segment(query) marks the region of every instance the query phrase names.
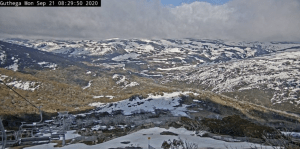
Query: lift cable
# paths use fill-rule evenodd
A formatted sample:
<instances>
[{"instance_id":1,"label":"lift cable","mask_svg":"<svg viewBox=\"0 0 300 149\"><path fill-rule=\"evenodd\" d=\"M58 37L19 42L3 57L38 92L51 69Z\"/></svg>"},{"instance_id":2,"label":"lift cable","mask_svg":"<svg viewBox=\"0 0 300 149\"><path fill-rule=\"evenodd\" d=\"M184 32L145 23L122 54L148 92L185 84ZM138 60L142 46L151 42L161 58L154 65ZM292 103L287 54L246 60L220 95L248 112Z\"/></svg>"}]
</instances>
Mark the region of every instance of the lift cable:
<instances>
[{"instance_id":1,"label":"lift cable","mask_svg":"<svg viewBox=\"0 0 300 149\"><path fill-rule=\"evenodd\" d=\"M39 110L41 109L35 105L28 100L17 92L11 87L9 86L5 83L3 82L5 81L0 80L0 83L4 83L3 84L14 92L26 101L34 107L38 109Z\"/></svg>"}]
</instances>

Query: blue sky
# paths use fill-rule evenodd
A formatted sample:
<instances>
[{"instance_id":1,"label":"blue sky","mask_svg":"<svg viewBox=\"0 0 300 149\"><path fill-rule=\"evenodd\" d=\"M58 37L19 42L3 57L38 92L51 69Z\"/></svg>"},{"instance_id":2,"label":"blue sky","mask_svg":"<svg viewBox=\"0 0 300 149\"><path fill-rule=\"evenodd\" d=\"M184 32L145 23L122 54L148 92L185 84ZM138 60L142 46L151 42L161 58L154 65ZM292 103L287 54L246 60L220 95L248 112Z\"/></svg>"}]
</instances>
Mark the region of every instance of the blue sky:
<instances>
[{"instance_id":1,"label":"blue sky","mask_svg":"<svg viewBox=\"0 0 300 149\"><path fill-rule=\"evenodd\" d=\"M161 2L164 6L169 5L178 6L182 4L183 3L191 3L195 1L199 1L208 2L214 5L221 5L226 3L231 0L161 0Z\"/></svg>"}]
</instances>

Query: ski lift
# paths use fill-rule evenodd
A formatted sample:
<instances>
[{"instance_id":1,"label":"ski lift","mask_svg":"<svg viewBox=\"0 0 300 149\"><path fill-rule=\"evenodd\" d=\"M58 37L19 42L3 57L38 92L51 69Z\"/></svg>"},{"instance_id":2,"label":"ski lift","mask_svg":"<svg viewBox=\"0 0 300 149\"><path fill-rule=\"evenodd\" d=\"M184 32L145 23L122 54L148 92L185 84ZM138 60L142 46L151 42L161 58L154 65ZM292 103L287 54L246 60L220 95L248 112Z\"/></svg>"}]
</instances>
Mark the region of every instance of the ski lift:
<instances>
[{"instance_id":1,"label":"ski lift","mask_svg":"<svg viewBox=\"0 0 300 149\"><path fill-rule=\"evenodd\" d=\"M43 118L42 115L41 106L39 107L36 106L30 102L25 98L17 92L11 87L9 86L1 80L0 79L0 83L2 83L26 101L34 107L38 109L40 114L40 121L38 122L34 122L31 124L26 124L26 122L22 122L22 124L19 128L19 130L16 136L15 135L15 140L18 140L19 145L28 142L32 143L31 144L35 142L44 142L49 143L50 141L50 137L44 136L36 135L40 130L40 128L45 126L44 122L43 124L42 122ZM5 130L1 119L0 127L1 131L2 143L2 148L5 148L7 144L7 131ZM27 136L25 135L25 139L23 136L24 133L28 134L27 135ZM15 132L14 134L16 134Z\"/></svg>"},{"instance_id":2,"label":"ski lift","mask_svg":"<svg viewBox=\"0 0 300 149\"><path fill-rule=\"evenodd\" d=\"M19 128L19 144L33 144L48 143L51 141L51 137L49 136L43 136L43 134L37 134L43 131L47 125L46 124L42 122L42 116L41 105L39 108L40 116L40 120L39 122L35 122L28 124L25 123L27 122L22 122L22 124ZM25 137L22 136L25 135ZM51 133L51 130L50 131Z\"/></svg>"},{"instance_id":3,"label":"ski lift","mask_svg":"<svg viewBox=\"0 0 300 149\"><path fill-rule=\"evenodd\" d=\"M19 128L19 131L12 133L18 135L15 135L15 140L19 145L24 144L38 144L49 143L52 139L56 139L62 137L63 139L63 147L65 144L65 135L70 128L72 124L73 120L71 116L69 115L67 111L58 112L58 123L55 123L54 120L51 120L51 123L56 124L58 124L56 128L51 128L49 123L42 123L43 119L41 107L42 106L38 107L37 106L33 104L17 92L11 87L6 84L1 80L0 79L0 83L2 83L34 107L38 109L40 114L40 120L39 122L35 122L28 124L26 122L22 122L22 124ZM4 128L1 120L0 124L0 128L2 141L1 143L2 145L2 149L6 148L7 142L7 132ZM50 136L42 136L46 133L50 133ZM53 130L57 130L54 133Z\"/></svg>"},{"instance_id":4,"label":"ski lift","mask_svg":"<svg viewBox=\"0 0 300 149\"><path fill-rule=\"evenodd\" d=\"M61 111L63 112L58 112L58 116L62 121L61 129L56 133L59 134L62 138L63 136L62 146L66 145L65 144L65 135L67 132L68 129L69 131L70 124L68 111Z\"/></svg>"}]
</instances>

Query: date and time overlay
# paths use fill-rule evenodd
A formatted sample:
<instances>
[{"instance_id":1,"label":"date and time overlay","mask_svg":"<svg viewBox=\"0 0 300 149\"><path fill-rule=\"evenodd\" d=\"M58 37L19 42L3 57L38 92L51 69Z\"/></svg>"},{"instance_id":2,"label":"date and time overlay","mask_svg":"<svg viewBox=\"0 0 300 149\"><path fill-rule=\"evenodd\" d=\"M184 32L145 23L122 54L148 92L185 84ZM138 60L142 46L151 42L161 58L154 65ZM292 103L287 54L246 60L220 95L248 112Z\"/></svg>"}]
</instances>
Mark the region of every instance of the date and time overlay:
<instances>
[{"instance_id":1,"label":"date and time overlay","mask_svg":"<svg viewBox=\"0 0 300 149\"><path fill-rule=\"evenodd\" d=\"M101 0L69 0L47 1L42 0L40 1L35 0L35 1L30 0L24 1L0 1L0 7L101 7Z\"/></svg>"}]
</instances>

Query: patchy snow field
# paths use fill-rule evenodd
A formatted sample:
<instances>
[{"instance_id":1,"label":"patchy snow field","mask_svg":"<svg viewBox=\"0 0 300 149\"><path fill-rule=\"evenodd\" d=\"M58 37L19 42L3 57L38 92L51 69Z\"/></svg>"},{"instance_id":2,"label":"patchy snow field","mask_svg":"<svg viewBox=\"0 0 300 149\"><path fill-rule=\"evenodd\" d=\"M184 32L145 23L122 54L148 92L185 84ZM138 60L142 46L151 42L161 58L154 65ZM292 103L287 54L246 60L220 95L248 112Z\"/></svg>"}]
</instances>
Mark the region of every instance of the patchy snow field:
<instances>
[{"instance_id":1,"label":"patchy snow field","mask_svg":"<svg viewBox=\"0 0 300 149\"><path fill-rule=\"evenodd\" d=\"M117 74L114 74L112 78L113 79L117 82L115 83L119 85L124 89L128 87L132 87L137 86L140 84L136 82L130 82L129 79L126 78L126 76Z\"/></svg>"},{"instance_id":2,"label":"patchy snow field","mask_svg":"<svg viewBox=\"0 0 300 149\"><path fill-rule=\"evenodd\" d=\"M7 85L12 86L19 89L26 90L34 91L39 88L40 84L39 86L40 83L36 82L32 82L28 81L25 82L21 81L15 81L7 83L6 82Z\"/></svg>"},{"instance_id":3,"label":"patchy snow field","mask_svg":"<svg viewBox=\"0 0 300 149\"><path fill-rule=\"evenodd\" d=\"M43 67L52 68L54 70L57 68L57 64L43 61L44 62L38 62L39 65Z\"/></svg>"},{"instance_id":4,"label":"patchy snow field","mask_svg":"<svg viewBox=\"0 0 300 149\"><path fill-rule=\"evenodd\" d=\"M164 93L164 95L163 96L159 95L155 96L151 94L150 94L148 98L144 99L139 99L137 96L136 98L131 100L130 99L122 100L124 101L115 102L107 104L100 104L96 110L95 112L101 113L106 112L110 113L110 114L114 111L119 111L119 110L123 111L124 116L125 115L130 115L135 113L150 112L155 112L155 109L166 110L170 110L174 116L189 116L185 113L187 112L186 105L179 106L182 99L178 96L181 94L188 94L192 92L176 92L172 93ZM94 103L93 106L97 105L97 103Z\"/></svg>"},{"instance_id":5,"label":"patchy snow field","mask_svg":"<svg viewBox=\"0 0 300 149\"><path fill-rule=\"evenodd\" d=\"M97 41L87 40L58 41L54 40L19 40L7 39L3 41L38 49L44 51L55 53L69 54L71 56L94 55L104 55L113 52L121 47L128 53L112 59L120 62L129 58L135 58L141 54L147 54L168 55L179 54L183 56L187 53L190 55L197 54L202 54L211 60L215 60L224 55L231 58L246 58L258 56L262 49L264 52L273 52L281 50L299 46L299 44L295 43L284 43L262 42L229 42L218 40L185 39L167 39L157 40L135 39L126 39L128 40L118 39Z\"/></svg>"},{"instance_id":6,"label":"patchy snow field","mask_svg":"<svg viewBox=\"0 0 300 149\"><path fill-rule=\"evenodd\" d=\"M5 78L9 77L8 76L0 74L0 79L2 82Z\"/></svg>"},{"instance_id":7,"label":"patchy snow field","mask_svg":"<svg viewBox=\"0 0 300 149\"><path fill-rule=\"evenodd\" d=\"M5 67L7 69L13 70L14 71L18 71L18 66L19 68L18 62L20 60L13 57L10 59L12 59L14 63L9 66Z\"/></svg>"},{"instance_id":8,"label":"patchy snow field","mask_svg":"<svg viewBox=\"0 0 300 149\"><path fill-rule=\"evenodd\" d=\"M256 144L245 142L228 142L217 140L210 138L196 136L194 132L186 130L185 128L181 128L177 129L173 128L172 127L168 129L155 127L156 128L144 129L136 132L122 137L116 138L112 140L100 144L94 145L89 146L81 143L68 145L60 148L65 149L83 148L86 149L103 149L132 146L130 145L142 147L144 149L148 149L148 137L150 137L150 142L149 140L151 146L157 149L161 148L162 142L179 138L189 143L193 143L197 144L199 148L210 148L208 147L219 149L228 147L229 148L236 148L243 149L250 148L255 146L259 148L261 147L265 149L270 149L273 147L263 146ZM41 145L25 148L28 149L41 149L39 148L48 149L52 148L56 144L51 143L49 144ZM172 132L178 134L178 136L164 135L159 134L164 131ZM126 140L131 142L128 144L123 144L120 142L125 142Z\"/></svg>"},{"instance_id":9,"label":"patchy snow field","mask_svg":"<svg viewBox=\"0 0 300 149\"><path fill-rule=\"evenodd\" d=\"M188 38L190 39L164 39L158 40L136 39L111 39L98 41L88 40L72 40L67 41L59 40L27 40L7 39L3 41L38 49L46 52L66 54L71 57L87 58L93 62L92 66L97 66L102 68L115 69L123 68L123 70L129 70L144 77L159 78L163 78L159 82L165 83L177 80L189 83L194 83L204 88L208 88L215 93L236 92L246 92L253 89L267 90L273 93L266 95L273 104L290 103L296 105L300 105L300 51L300 43L284 42L234 42L218 40L196 39ZM139 85L139 82L131 82L124 76L116 76L116 82L120 87L125 88L133 87ZM7 68L16 71L18 70L18 59L14 59ZM5 52L0 53L0 59L3 59ZM42 62L41 65L46 65Z\"/></svg>"},{"instance_id":10,"label":"patchy snow field","mask_svg":"<svg viewBox=\"0 0 300 149\"><path fill-rule=\"evenodd\" d=\"M213 92L219 93L228 92L241 91L255 89L266 90L264 89L274 90L273 98L269 100L271 100L273 104L276 104L284 102L290 102L296 104L300 104L300 100L299 96L300 90L300 51L288 51L286 52L279 52L265 57L241 60L230 62L211 65L195 67L194 68L190 67L190 70L184 71L180 71L171 73L163 79L170 81L174 80L185 81L189 83L194 83L201 84L204 86L211 87ZM158 69L161 70L167 70L171 71L172 69Z\"/></svg>"},{"instance_id":11,"label":"patchy snow field","mask_svg":"<svg viewBox=\"0 0 300 149\"><path fill-rule=\"evenodd\" d=\"M130 54L126 54L122 55L112 58L113 61L124 61L130 59L137 59L137 57L141 54L132 53L128 53Z\"/></svg>"},{"instance_id":12,"label":"patchy snow field","mask_svg":"<svg viewBox=\"0 0 300 149\"><path fill-rule=\"evenodd\" d=\"M6 59L6 56L5 51L1 51L0 52L0 64L4 64ZM0 49L1 50L1 46Z\"/></svg>"}]
</instances>

